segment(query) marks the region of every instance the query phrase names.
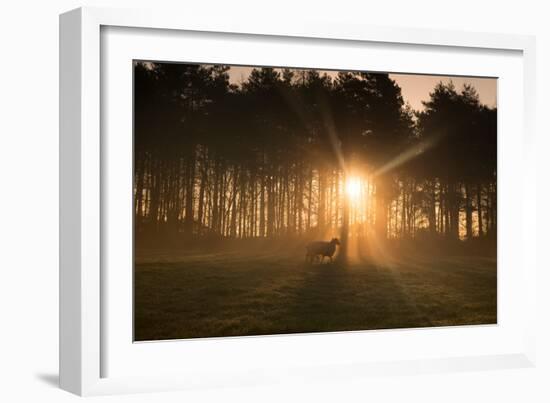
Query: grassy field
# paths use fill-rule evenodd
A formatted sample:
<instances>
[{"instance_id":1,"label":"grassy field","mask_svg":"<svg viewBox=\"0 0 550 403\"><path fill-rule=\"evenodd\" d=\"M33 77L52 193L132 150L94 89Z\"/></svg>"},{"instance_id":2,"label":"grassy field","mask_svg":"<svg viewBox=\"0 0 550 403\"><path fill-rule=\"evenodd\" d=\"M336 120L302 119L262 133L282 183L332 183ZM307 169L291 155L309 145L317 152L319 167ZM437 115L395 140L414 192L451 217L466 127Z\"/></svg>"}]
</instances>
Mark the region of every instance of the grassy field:
<instances>
[{"instance_id":1,"label":"grassy field","mask_svg":"<svg viewBox=\"0 0 550 403\"><path fill-rule=\"evenodd\" d=\"M304 263L302 251L276 251L260 253L202 252L146 251L136 257L135 276L135 337L136 341L188 338L398 328L496 323L497 288L496 283L496 258L457 256L433 257L408 256L383 264L378 264L368 259L354 259L347 265L332 264L308 265Z\"/></svg>"}]
</instances>

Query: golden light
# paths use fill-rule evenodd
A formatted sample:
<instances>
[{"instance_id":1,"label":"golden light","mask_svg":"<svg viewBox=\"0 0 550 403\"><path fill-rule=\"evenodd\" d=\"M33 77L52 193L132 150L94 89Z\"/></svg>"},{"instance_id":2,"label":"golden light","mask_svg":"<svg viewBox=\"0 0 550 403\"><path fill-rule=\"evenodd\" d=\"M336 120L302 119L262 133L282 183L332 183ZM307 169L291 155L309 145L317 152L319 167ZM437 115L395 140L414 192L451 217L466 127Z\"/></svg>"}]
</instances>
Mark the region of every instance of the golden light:
<instances>
[{"instance_id":1,"label":"golden light","mask_svg":"<svg viewBox=\"0 0 550 403\"><path fill-rule=\"evenodd\" d=\"M355 177L352 177L347 179L346 184L346 192L348 196L351 200L357 200L360 198L361 190L361 183L359 178Z\"/></svg>"}]
</instances>

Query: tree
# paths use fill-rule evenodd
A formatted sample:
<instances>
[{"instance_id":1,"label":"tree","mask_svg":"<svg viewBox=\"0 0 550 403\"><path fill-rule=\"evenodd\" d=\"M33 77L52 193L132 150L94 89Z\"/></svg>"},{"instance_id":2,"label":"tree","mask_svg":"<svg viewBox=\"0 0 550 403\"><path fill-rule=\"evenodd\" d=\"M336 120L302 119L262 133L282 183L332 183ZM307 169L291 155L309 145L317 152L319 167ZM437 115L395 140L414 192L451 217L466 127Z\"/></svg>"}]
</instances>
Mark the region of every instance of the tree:
<instances>
[{"instance_id":1,"label":"tree","mask_svg":"<svg viewBox=\"0 0 550 403\"><path fill-rule=\"evenodd\" d=\"M348 237L376 236L378 243L393 238L418 237L425 229L433 238L440 234L453 239L492 236L496 233L496 111L481 104L474 88L468 85L458 91L452 83L437 85L424 105L424 110L416 113L404 103L400 88L388 73L339 72L333 79L327 73L314 70L263 68L253 69L248 79L239 86L229 84L228 66L138 62L135 66L135 115L134 198L136 238L161 242L178 239L270 238L291 239L332 237L340 232L342 261L346 261ZM347 182L358 172L364 177L361 192L366 192L366 202L352 206L344 190Z\"/></svg>"}]
</instances>

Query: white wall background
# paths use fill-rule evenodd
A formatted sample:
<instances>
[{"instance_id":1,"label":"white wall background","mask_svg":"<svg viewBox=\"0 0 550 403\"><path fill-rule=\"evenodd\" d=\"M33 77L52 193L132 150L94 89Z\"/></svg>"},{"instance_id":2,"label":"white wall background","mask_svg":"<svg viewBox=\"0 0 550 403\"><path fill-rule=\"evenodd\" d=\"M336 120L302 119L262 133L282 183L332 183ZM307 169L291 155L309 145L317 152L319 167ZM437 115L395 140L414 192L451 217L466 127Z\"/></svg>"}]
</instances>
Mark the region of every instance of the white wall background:
<instances>
[{"instance_id":1,"label":"white wall background","mask_svg":"<svg viewBox=\"0 0 550 403\"><path fill-rule=\"evenodd\" d=\"M537 35L538 68L537 120L539 177L538 198L540 226L538 232L539 298L538 366L534 369L393 377L375 377L332 384L306 384L299 386L264 387L93 398L100 401L133 402L183 401L220 402L343 401L500 402L550 402L550 311L548 260L545 253L550 239L544 230L550 223L545 208L550 205L548 184L550 133L546 117L550 106L547 94L550 90L550 30L545 2L528 0L508 2L496 1L462 0L453 2L410 0L373 1L329 1L283 0L268 2L239 0L171 1L166 0L72 1L8 0L0 4L0 322L0 401L58 402L73 401L77 398L57 388L58 323L58 14L81 5L121 7L178 7L185 13L213 13L233 18L277 19L283 24L288 20L309 18L371 24L530 34Z\"/></svg>"}]
</instances>

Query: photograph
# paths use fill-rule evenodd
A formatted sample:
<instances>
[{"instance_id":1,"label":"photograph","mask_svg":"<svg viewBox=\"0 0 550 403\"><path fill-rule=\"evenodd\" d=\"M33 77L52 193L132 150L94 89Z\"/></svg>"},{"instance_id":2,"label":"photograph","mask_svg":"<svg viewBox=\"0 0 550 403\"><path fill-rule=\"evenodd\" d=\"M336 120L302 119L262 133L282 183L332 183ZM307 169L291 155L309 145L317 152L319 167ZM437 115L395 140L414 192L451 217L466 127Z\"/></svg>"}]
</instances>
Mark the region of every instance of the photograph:
<instances>
[{"instance_id":1,"label":"photograph","mask_svg":"<svg viewBox=\"0 0 550 403\"><path fill-rule=\"evenodd\" d=\"M419 72L384 72L274 66L203 64L148 60L132 60L133 87L133 333L135 342L224 337L280 335L497 324L497 77L430 75Z\"/></svg>"}]
</instances>

